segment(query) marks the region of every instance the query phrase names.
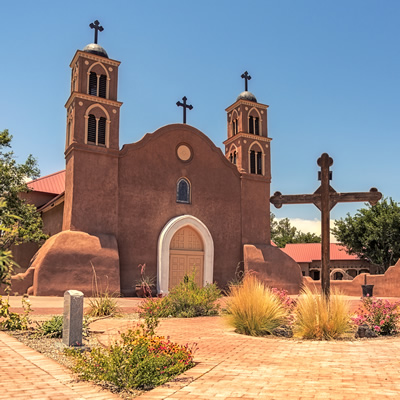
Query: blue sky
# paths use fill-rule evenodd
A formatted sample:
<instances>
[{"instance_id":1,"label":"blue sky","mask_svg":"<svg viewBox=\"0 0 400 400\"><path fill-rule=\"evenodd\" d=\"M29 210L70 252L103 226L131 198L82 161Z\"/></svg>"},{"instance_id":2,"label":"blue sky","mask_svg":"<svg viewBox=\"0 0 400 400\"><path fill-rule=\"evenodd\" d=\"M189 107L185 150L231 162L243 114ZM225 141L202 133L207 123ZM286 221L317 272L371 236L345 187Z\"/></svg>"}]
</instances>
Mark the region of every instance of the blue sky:
<instances>
[{"instance_id":1,"label":"blue sky","mask_svg":"<svg viewBox=\"0 0 400 400\"><path fill-rule=\"evenodd\" d=\"M63 169L66 113L64 107L70 88L70 62L76 50L93 41L93 31L87 26L97 18L105 29L99 36L99 42L113 59L121 61L119 80L119 99L122 103L120 145L137 141L146 133L170 123L181 122L183 110L175 104L185 95L194 107L188 114L188 123L203 131L221 148L226 136L226 109L245 87L240 75L247 69L252 77L248 87L261 103L269 105L269 135L272 139L272 193L277 190L285 194L311 193L319 186L316 160L325 151L334 159L332 186L338 191L367 191L374 185L385 195L400 201L400 164L397 160L400 147L400 2L396 0L374 1L367 0L327 1L236 1L135 1L1 1L2 19L0 30L2 54L1 66L0 129L8 128L14 137L13 149L22 162L30 152L37 158L43 175ZM281 210L272 209L278 217L319 219L319 210L311 206L284 206ZM355 212L363 203L336 205L330 217L338 218Z\"/></svg>"}]
</instances>

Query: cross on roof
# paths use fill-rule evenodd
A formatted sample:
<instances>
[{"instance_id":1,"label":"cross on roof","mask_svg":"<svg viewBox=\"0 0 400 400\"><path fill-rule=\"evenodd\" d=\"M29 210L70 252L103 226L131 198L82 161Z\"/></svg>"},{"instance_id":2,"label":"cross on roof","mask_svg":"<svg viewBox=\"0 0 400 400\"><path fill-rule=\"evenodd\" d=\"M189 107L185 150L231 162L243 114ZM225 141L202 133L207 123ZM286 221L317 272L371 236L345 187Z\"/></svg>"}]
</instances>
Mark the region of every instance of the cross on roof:
<instances>
[{"instance_id":1,"label":"cross on roof","mask_svg":"<svg viewBox=\"0 0 400 400\"><path fill-rule=\"evenodd\" d=\"M245 91L248 91L248 81L251 80L251 76L249 75L247 71L245 71L241 76L241 78L245 79Z\"/></svg>"},{"instance_id":2,"label":"cross on roof","mask_svg":"<svg viewBox=\"0 0 400 400\"><path fill-rule=\"evenodd\" d=\"M91 29L95 29L94 43L97 44L98 40L98 31L102 32L104 29L100 24L98 20L95 20L94 23L92 23L89 25Z\"/></svg>"},{"instance_id":3,"label":"cross on roof","mask_svg":"<svg viewBox=\"0 0 400 400\"><path fill-rule=\"evenodd\" d=\"M322 239L321 254L321 283L322 293L328 298L330 294L330 269L329 265L330 257L330 211L338 202L351 202L368 201L371 205L375 205L383 196L376 188L371 188L369 192L338 193L330 186L329 181L331 178L329 167L333 165L333 159L327 153L323 153L316 163L321 167L320 175L321 185L313 194L287 195L283 195L278 191L270 198L270 202L280 209L283 204L314 204L321 212L321 235Z\"/></svg>"},{"instance_id":4,"label":"cross on roof","mask_svg":"<svg viewBox=\"0 0 400 400\"><path fill-rule=\"evenodd\" d=\"M179 100L176 104L179 108L179 106L183 107L183 123L186 124L186 109L192 110L193 108L193 106L191 105L187 105L186 103L187 99L185 95L182 99L183 101L183 103L182 104Z\"/></svg>"}]
</instances>

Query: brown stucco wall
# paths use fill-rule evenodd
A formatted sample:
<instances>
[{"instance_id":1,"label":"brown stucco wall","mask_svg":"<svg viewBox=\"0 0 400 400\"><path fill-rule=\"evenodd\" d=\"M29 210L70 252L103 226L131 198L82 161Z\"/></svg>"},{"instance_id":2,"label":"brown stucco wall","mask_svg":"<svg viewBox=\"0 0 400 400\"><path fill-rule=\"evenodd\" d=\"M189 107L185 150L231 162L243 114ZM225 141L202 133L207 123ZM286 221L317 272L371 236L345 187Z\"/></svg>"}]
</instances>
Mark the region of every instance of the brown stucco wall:
<instances>
[{"instance_id":1,"label":"brown stucco wall","mask_svg":"<svg viewBox=\"0 0 400 400\"><path fill-rule=\"evenodd\" d=\"M118 152L104 148L90 145L85 147L72 145L68 151L66 161L66 179L63 230L74 230L87 232L93 234L108 234L117 235L118 223L117 217L118 211Z\"/></svg>"},{"instance_id":2,"label":"brown stucco wall","mask_svg":"<svg viewBox=\"0 0 400 400\"><path fill-rule=\"evenodd\" d=\"M56 194L47 193L35 191L34 192L33 190L28 192L19 194L20 198L25 200L27 203L35 205L35 207L39 208L44 205L46 204L53 199L56 195Z\"/></svg>"},{"instance_id":3,"label":"brown stucco wall","mask_svg":"<svg viewBox=\"0 0 400 400\"><path fill-rule=\"evenodd\" d=\"M62 231L63 217L64 206L64 202L61 203L51 208L47 211L42 213L43 227L43 232L48 235L51 236L58 233Z\"/></svg>"},{"instance_id":4,"label":"brown stucco wall","mask_svg":"<svg viewBox=\"0 0 400 400\"><path fill-rule=\"evenodd\" d=\"M82 232L64 231L49 238L36 255L31 267L34 271L33 286L33 295L44 296L50 295L55 296L62 296L67 289L81 290L87 297L93 295L95 290L93 265L97 275L99 290L107 290L111 293L119 291L120 284L118 250L116 238L111 235L91 235Z\"/></svg>"},{"instance_id":5,"label":"brown stucco wall","mask_svg":"<svg viewBox=\"0 0 400 400\"><path fill-rule=\"evenodd\" d=\"M379 297L400 297L400 259L395 266L391 266L384 274L379 275L361 274L349 281L335 281L331 280L331 289L335 288L342 292L343 294L351 296L361 296L362 292L361 285L364 285L366 276L367 285L374 285L373 295ZM308 277L303 277L303 281L304 285L313 289L320 291L321 289L321 281L315 281Z\"/></svg>"},{"instance_id":6,"label":"brown stucco wall","mask_svg":"<svg viewBox=\"0 0 400 400\"><path fill-rule=\"evenodd\" d=\"M253 271L269 287L287 290L289 294L298 294L302 284L302 276L300 266L290 257L278 248L271 245L244 245L244 266L245 272Z\"/></svg>"},{"instance_id":7,"label":"brown stucco wall","mask_svg":"<svg viewBox=\"0 0 400 400\"><path fill-rule=\"evenodd\" d=\"M121 291L128 296L133 293L133 286L139 275L138 264L146 263L148 275L157 276L157 245L159 236L163 228L172 218L187 214L196 217L206 225L214 241L214 280L223 287L234 275L236 266L243 258L241 250L241 179L236 167L226 160L222 153L203 133L187 125L178 124L167 126L147 135L139 142L127 145L122 149L119 164L119 220L118 241L120 254L121 276ZM185 177L190 181L192 190L191 204L181 204L176 202L176 184L180 177ZM181 142L190 146L193 152L193 158L188 162L182 162L176 155L176 148Z\"/></svg>"}]
</instances>

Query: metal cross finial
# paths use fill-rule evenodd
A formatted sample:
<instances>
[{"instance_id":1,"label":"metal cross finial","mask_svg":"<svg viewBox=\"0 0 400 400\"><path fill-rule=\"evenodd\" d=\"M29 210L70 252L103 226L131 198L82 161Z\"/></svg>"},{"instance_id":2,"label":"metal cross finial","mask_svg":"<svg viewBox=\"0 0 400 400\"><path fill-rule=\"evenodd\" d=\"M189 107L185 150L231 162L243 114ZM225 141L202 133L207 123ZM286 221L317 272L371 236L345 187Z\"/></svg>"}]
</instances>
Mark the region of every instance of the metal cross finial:
<instances>
[{"instance_id":1,"label":"metal cross finial","mask_svg":"<svg viewBox=\"0 0 400 400\"><path fill-rule=\"evenodd\" d=\"M247 71L245 71L241 76L241 78L245 79L245 91L248 91L248 81L251 80L251 76L249 75Z\"/></svg>"},{"instance_id":2,"label":"metal cross finial","mask_svg":"<svg viewBox=\"0 0 400 400\"><path fill-rule=\"evenodd\" d=\"M183 103L182 104L179 100L176 104L179 108L179 106L183 107L183 123L186 124L186 109L192 110L193 108L193 106L191 105L187 105L186 103L187 99L185 95L182 99L183 101Z\"/></svg>"},{"instance_id":3,"label":"metal cross finial","mask_svg":"<svg viewBox=\"0 0 400 400\"><path fill-rule=\"evenodd\" d=\"M95 20L94 23L92 23L89 25L91 29L95 29L95 34L94 43L97 44L98 40L98 31L102 32L104 29L100 24L98 20Z\"/></svg>"}]
</instances>

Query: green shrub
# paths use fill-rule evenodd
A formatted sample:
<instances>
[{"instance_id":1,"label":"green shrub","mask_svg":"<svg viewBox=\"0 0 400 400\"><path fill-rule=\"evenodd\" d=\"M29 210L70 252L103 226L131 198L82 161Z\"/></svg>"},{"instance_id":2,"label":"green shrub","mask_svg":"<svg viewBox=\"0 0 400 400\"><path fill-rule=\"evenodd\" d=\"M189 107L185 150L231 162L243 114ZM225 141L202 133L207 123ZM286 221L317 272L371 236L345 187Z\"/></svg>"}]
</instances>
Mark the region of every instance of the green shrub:
<instances>
[{"instance_id":1,"label":"green shrub","mask_svg":"<svg viewBox=\"0 0 400 400\"><path fill-rule=\"evenodd\" d=\"M342 335L351 332L350 307L349 302L344 299L344 296L336 292L331 293L329 299L322 295L314 293L308 288L304 288L297 301L295 312L295 318L293 330L295 336L301 337L307 339L311 339L326 340L338 338Z\"/></svg>"},{"instance_id":2,"label":"green shrub","mask_svg":"<svg viewBox=\"0 0 400 400\"><path fill-rule=\"evenodd\" d=\"M175 376L182 373L193 366L193 349L175 344L164 338L145 334L140 330L130 330L126 333L121 335L122 342L115 343L108 348L96 348L88 352L82 353L76 350L69 349L65 351L75 360L74 371L84 380L94 381L98 383L106 382L120 389L150 389L166 382Z\"/></svg>"},{"instance_id":3,"label":"green shrub","mask_svg":"<svg viewBox=\"0 0 400 400\"><path fill-rule=\"evenodd\" d=\"M0 295L0 319L1 317L0 326L1 328L12 331L19 330L27 330L30 323L29 315L32 310L29 300L24 295L22 298L22 306L25 311L21 314L16 313L9 310L10 306L8 298L4 300Z\"/></svg>"},{"instance_id":4,"label":"green shrub","mask_svg":"<svg viewBox=\"0 0 400 400\"><path fill-rule=\"evenodd\" d=\"M227 304L227 321L239 333L255 336L260 336L270 334L275 329L285 322L288 314L279 297L275 294L267 287L253 274L247 274L244 278L241 286L232 286L230 290L230 299Z\"/></svg>"},{"instance_id":5,"label":"green shrub","mask_svg":"<svg viewBox=\"0 0 400 400\"><path fill-rule=\"evenodd\" d=\"M60 338L62 337L63 329L63 316L57 315L55 316L54 316L49 320L37 324L38 326L36 330L36 334L39 336L45 336L49 337Z\"/></svg>"},{"instance_id":6,"label":"green shrub","mask_svg":"<svg viewBox=\"0 0 400 400\"><path fill-rule=\"evenodd\" d=\"M193 273L190 275L186 275L181 283L170 290L168 295L161 299L153 298L149 298L143 301L139 306L140 312L140 317L145 318L150 316L165 317L174 317L187 318L201 316L208 316L218 314L219 304L216 304L216 300L221 297L221 293L215 284L208 284L204 287L199 287L194 280L195 274Z\"/></svg>"}]
</instances>

